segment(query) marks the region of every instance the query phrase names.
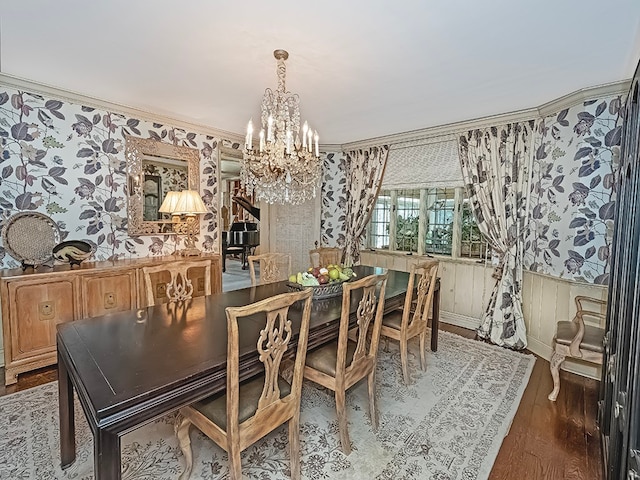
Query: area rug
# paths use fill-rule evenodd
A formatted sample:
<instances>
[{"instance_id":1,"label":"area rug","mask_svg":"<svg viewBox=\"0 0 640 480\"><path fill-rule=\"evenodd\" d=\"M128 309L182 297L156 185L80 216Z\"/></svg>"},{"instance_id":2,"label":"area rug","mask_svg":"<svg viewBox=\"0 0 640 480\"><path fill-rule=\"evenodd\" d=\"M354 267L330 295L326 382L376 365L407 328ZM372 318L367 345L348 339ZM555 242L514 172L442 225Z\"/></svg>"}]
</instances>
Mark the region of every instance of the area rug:
<instances>
[{"instance_id":1,"label":"area rug","mask_svg":"<svg viewBox=\"0 0 640 480\"><path fill-rule=\"evenodd\" d=\"M420 369L416 341L411 345L410 366L412 384L404 387L397 343L390 342L388 351L380 350L377 374L380 426L377 432L373 432L368 416L366 383L361 383L347 393L349 430L353 451L349 456L343 455L340 449L334 399L331 393L308 383L304 383L301 413L301 451L302 477L308 479L396 479L471 480L488 478L503 438L507 434L535 362L535 357L507 350L441 331L437 353L428 352L426 373ZM66 470L60 469L57 386L55 382L0 398L0 478L13 480L50 479L93 479L92 436L76 399L76 428L77 460ZM184 469L184 460L173 432L174 414L169 414L122 437L122 457L123 479L175 480ZM243 476L252 479L289 479L289 464L286 427L281 427L242 453ZM194 457L193 479L225 479L228 474L226 453L192 427L191 434Z\"/></svg>"}]
</instances>

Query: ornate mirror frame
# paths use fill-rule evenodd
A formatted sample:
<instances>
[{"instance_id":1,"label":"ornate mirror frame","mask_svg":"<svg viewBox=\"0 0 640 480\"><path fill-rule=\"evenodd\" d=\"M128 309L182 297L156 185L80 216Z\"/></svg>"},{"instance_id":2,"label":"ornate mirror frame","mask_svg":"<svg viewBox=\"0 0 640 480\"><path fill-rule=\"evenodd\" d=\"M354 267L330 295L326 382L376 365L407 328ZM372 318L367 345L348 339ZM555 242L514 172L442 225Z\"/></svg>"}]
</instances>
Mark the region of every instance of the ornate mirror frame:
<instances>
[{"instance_id":1,"label":"ornate mirror frame","mask_svg":"<svg viewBox=\"0 0 640 480\"><path fill-rule=\"evenodd\" d=\"M197 149L169 144L152 139L148 139L129 136L125 136L126 145L125 152L127 167L128 233L132 236L136 236L169 233L175 233L174 223L170 220L147 221L143 220L144 207L143 194L143 160L149 156L184 161L187 168L188 182L188 189L199 191L199 169L200 155ZM199 223L197 227L199 234Z\"/></svg>"}]
</instances>

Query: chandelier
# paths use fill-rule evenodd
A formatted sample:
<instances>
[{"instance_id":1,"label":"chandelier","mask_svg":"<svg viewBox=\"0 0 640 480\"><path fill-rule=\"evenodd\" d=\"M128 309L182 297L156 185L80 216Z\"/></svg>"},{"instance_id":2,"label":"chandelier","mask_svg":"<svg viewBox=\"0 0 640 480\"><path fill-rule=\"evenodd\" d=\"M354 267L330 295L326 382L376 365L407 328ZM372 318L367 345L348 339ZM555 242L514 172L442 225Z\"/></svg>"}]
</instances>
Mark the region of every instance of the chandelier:
<instances>
[{"instance_id":1,"label":"chandelier","mask_svg":"<svg viewBox=\"0 0 640 480\"><path fill-rule=\"evenodd\" d=\"M313 131L305 120L300 139L300 125L299 96L287 91L285 87L286 68L285 61L288 57L288 52L278 49L273 52L277 62L278 85L276 91L266 88L261 107L261 118L262 128L259 133L257 150L253 145L253 127L252 120L248 123L240 175L242 183L248 195L255 193L257 200L262 200L268 203L292 204L297 205L315 197L321 170L318 142L318 133Z\"/></svg>"}]
</instances>

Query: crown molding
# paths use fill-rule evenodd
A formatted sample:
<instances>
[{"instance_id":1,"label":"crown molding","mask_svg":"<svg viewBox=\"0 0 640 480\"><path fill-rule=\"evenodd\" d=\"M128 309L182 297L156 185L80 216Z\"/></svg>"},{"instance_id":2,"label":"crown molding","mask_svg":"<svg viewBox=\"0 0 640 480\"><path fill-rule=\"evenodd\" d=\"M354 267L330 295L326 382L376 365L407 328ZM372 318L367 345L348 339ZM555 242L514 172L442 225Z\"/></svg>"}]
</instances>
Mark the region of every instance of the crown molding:
<instances>
[{"instance_id":1,"label":"crown molding","mask_svg":"<svg viewBox=\"0 0 640 480\"><path fill-rule=\"evenodd\" d=\"M330 144L320 145L322 151L329 153L342 152L384 144L389 145L427 139L431 141L441 137L444 142L448 136L455 136L468 130L485 128L491 126L540 118L557 112L594 98L611 95L625 95L630 87L631 79L584 88L553 100L537 107L447 124L341 144ZM0 84L18 89L55 97L69 102L117 112L156 123L162 123L209 135L220 140L225 140L242 144L245 140L244 135L215 128L208 125L196 123L188 119L120 104L4 73L0 73Z\"/></svg>"},{"instance_id":2,"label":"crown molding","mask_svg":"<svg viewBox=\"0 0 640 480\"><path fill-rule=\"evenodd\" d=\"M544 117L553 114L557 113L565 109L595 98L600 98L604 96L619 95L626 95L631 85L631 79L609 83L581 89L573 92L569 94L546 103L538 107L540 117Z\"/></svg>"},{"instance_id":3,"label":"crown molding","mask_svg":"<svg viewBox=\"0 0 640 480\"><path fill-rule=\"evenodd\" d=\"M448 136L460 134L469 130L485 128L491 126L536 119L552 114L594 98L612 95L627 94L632 80L625 80L581 89L536 107L507 113L484 117L417 130L373 138L361 141L345 143L342 147L344 151L349 151L384 144L390 145L419 140L433 140L439 137L444 137L440 140L445 141Z\"/></svg>"},{"instance_id":4,"label":"crown molding","mask_svg":"<svg viewBox=\"0 0 640 480\"><path fill-rule=\"evenodd\" d=\"M122 113L128 116L152 122L165 124L208 135L220 140L243 143L245 139L243 135L236 133L214 128L208 125L197 123L185 118L181 118L125 105L109 101L30 80L0 72L0 84L17 89L54 97L72 103Z\"/></svg>"}]
</instances>

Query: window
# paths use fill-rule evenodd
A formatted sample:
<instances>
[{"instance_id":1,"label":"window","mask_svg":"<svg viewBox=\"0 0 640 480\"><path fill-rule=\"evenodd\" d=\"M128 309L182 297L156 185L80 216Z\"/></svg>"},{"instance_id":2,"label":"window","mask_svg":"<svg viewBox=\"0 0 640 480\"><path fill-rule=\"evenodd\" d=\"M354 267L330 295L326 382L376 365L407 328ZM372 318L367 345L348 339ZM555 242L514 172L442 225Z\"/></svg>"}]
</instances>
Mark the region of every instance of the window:
<instances>
[{"instance_id":1,"label":"window","mask_svg":"<svg viewBox=\"0 0 640 480\"><path fill-rule=\"evenodd\" d=\"M369 225L369 233L368 238L370 247L378 249L389 249L389 230L391 201L390 192L388 191L380 190L379 194L374 207Z\"/></svg>"},{"instance_id":2,"label":"window","mask_svg":"<svg viewBox=\"0 0 640 480\"><path fill-rule=\"evenodd\" d=\"M397 206L395 218L396 222L396 230L395 228L397 250L417 252L417 248L419 236L420 190L401 190L396 193L397 201Z\"/></svg>"},{"instance_id":3,"label":"window","mask_svg":"<svg viewBox=\"0 0 640 480\"><path fill-rule=\"evenodd\" d=\"M427 225L425 239L425 246L424 251L427 253L436 254L451 255L453 243L453 229L455 205L455 189L445 189L435 188L427 190L426 200L427 216Z\"/></svg>"},{"instance_id":4,"label":"window","mask_svg":"<svg viewBox=\"0 0 640 480\"><path fill-rule=\"evenodd\" d=\"M381 190L374 208L368 230L368 244L370 248L426 254L447 255L455 257L474 258L486 258L487 246L477 226L463 188L453 188L404 189L400 190Z\"/></svg>"}]
</instances>

